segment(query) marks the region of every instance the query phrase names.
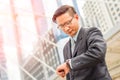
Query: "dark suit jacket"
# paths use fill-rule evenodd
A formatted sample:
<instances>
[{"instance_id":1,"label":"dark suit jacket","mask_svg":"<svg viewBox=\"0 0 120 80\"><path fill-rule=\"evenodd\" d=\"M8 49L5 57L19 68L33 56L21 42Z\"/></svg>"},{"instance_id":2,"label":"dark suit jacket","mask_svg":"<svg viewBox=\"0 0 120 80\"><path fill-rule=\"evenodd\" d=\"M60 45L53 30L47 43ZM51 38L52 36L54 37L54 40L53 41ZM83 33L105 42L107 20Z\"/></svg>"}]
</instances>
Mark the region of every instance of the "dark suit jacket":
<instances>
[{"instance_id":1,"label":"dark suit jacket","mask_svg":"<svg viewBox=\"0 0 120 80\"><path fill-rule=\"evenodd\" d=\"M71 59L72 68L70 72L68 73L66 77L67 77L67 80L112 80L109 74L105 61L106 45L105 41L104 41L102 33L97 28L93 27L91 28L81 28L77 38L77 43L76 41L75 49L72 56L71 49L71 48L70 44L71 46L70 40L67 42L65 46L63 51L64 55L65 62L67 59Z\"/></svg>"}]
</instances>

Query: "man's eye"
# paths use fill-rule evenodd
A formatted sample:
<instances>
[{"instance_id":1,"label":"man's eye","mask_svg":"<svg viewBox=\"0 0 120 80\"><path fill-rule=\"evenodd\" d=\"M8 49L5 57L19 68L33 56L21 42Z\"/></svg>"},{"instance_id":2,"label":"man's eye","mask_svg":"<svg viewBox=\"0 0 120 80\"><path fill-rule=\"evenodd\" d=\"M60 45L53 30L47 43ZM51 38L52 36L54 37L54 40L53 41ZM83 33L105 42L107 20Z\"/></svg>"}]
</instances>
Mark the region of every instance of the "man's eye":
<instances>
[{"instance_id":1,"label":"man's eye","mask_svg":"<svg viewBox=\"0 0 120 80\"><path fill-rule=\"evenodd\" d=\"M68 21L67 24L70 24L70 21Z\"/></svg>"},{"instance_id":2,"label":"man's eye","mask_svg":"<svg viewBox=\"0 0 120 80\"><path fill-rule=\"evenodd\" d=\"M66 24L68 25L70 22L69 20Z\"/></svg>"},{"instance_id":3,"label":"man's eye","mask_svg":"<svg viewBox=\"0 0 120 80\"><path fill-rule=\"evenodd\" d=\"M61 28L65 27L63 26L65 25L61 25Z\"/></svg>"}]
</instances>

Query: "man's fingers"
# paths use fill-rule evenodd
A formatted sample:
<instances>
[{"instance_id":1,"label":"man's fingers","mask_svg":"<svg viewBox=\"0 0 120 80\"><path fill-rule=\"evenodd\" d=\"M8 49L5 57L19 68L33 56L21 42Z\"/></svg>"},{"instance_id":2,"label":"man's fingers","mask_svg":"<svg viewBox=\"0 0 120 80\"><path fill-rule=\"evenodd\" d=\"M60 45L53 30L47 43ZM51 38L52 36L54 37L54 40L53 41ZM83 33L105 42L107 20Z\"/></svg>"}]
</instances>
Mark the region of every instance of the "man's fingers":
<instances>
[{"instance_id":1,"label":"man's fingers","mask_svg":"<svg viewBox=\"0 0 120 80\"><path fill-rule=\"evenodd\" d=\"M61 77L65 77L65 72L61 71L63 72L60 73Z\"/></svg>"},{"instance_id":2,"label":"man's fingers","mask_svg":"<svg viewBox=\"0 0 120 80\"><path fill-rule=\"evenodd\" d=\"M61 71L57 71L57 74L62 77L65 77L65 73L64 70L59 70Z\"/></svg>"},{"instance_id":3,"label":"man's fingers","mask_svg":"<svg viewBox=\"0 0 120 80\"><path fill-rule=\"evenodd\" d=\"M59 70L59 72L64 72L64 70Z\"/></svg>"}]
</instances>

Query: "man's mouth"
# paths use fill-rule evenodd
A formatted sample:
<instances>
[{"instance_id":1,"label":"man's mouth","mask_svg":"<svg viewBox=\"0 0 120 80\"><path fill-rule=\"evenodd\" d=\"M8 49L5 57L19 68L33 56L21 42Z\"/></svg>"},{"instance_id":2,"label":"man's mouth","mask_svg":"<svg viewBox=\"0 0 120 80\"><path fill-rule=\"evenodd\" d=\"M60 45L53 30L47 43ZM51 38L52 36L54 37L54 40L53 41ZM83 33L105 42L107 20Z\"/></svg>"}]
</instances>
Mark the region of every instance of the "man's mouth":
<instances>
[{"instance_id":1,"label":"man's mouth","mask_svg":"<svg viewBox=\"0 0 120 80\"><path fill-rule=\"evenodd\" d=\"M71 29L67 32L70 33L74 30Z\"/></svg>"}]
</instances>

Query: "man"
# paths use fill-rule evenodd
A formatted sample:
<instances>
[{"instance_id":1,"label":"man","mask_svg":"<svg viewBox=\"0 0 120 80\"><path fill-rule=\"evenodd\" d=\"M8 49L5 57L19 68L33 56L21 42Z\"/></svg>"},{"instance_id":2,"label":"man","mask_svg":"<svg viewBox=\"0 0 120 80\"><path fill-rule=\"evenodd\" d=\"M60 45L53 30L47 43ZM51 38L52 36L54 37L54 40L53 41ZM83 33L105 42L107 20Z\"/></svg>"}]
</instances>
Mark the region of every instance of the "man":
<instances>
[{"instance_id":1,"label":"man","mask_svg":"<svg viewBox=\"0 0 120 80\"><path fill-rule=\"evenodd\" d=\"M67 80L111 80L111 78L108 72L108 70L105 62L106 44L103 38L102 33L98 29L94 27L90 28L83 28L79 22L80 18L73 7L68 5L64 5L60 7L55 11L52 21L58 24L58 28L65 32L67 34L71 37L69 41L66 44L63 51L64 55L64 58L65 62L59 66L57 67L56 71L59 76L64 77L66 76Z\"/></svg>"}]
</instances>

